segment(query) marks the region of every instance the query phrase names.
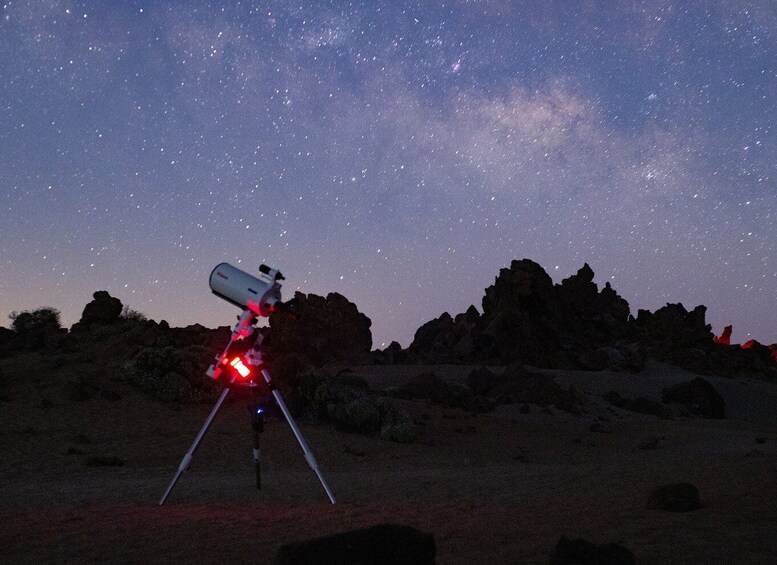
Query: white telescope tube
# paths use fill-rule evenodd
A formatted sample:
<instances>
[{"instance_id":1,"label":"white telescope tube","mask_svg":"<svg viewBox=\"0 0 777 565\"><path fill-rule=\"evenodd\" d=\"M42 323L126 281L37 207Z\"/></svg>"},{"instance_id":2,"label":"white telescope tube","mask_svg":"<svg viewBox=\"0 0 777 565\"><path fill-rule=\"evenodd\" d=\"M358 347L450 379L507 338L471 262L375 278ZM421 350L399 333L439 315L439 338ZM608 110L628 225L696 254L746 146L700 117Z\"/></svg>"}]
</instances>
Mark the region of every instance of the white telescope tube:
<instances>
[{"instance_id":1,"label":"white telescope tube","mask_svg":"<svg viewBox=\"0 0 777 565\"><path fill-rule=\"evenodd\" d=\"M235 305L242 309L248 309L258 316L265 317L269 316L274 306L281 302L280 286L271 276L262 274L263 278L257 278L227 263L221 263L215 267L210 276L209 283L214 294Z\"/></svg>"}]
</instances>

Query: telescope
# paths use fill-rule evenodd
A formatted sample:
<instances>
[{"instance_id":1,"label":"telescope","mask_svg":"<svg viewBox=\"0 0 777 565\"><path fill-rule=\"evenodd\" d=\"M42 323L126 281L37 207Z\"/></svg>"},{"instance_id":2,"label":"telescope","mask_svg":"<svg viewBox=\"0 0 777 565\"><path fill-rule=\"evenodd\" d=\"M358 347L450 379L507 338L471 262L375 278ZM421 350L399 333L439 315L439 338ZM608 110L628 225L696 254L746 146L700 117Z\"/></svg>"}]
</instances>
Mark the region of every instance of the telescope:
<instances>
[{"instance_id":1,"label":"telescope","mask_svg":"<svg viewBox=\"0 0 777 565\"><path fill-rule=\"evenodd\" d=\"M268 317L276 305L281 304L280 281L285 279L277 269L273 269L263 264L259 268L260 278L255 277L227 263L221 263L214 268L209 279L210 288L214 294L243 310L248 309L256 315L262 317Z\"/></svg>"},{"instance_id":2,"label":"telescope","mask_svg":"<svg viewBox=\"0 0 777 565\"><path fill-rule=\"evenodd\" d=\"M261 488L259 434L264 428L264 415L267 402L272 397L288 423L302 450L308 466L317 476L331 503L335 504L335 498L324 478L311 451L298 428L280 393L275 387L264 362L263 334L255 327L258 317L269 317L271 313L284 308L281 296L281 282L284 278L280 271L261 264L258 278L227 263L221 263L214 268L209 278L210 288L214 294L242 310L226 348L206 371L207 376L222 382L225 387L190 448L183 458L175 475L158 504L163 505L181 475L188 467L196 450L220 408L233 386L241 385L250 387L255 393L251 424L254 431L254 458L257 488Z\"/></svg>"}]
</instances>

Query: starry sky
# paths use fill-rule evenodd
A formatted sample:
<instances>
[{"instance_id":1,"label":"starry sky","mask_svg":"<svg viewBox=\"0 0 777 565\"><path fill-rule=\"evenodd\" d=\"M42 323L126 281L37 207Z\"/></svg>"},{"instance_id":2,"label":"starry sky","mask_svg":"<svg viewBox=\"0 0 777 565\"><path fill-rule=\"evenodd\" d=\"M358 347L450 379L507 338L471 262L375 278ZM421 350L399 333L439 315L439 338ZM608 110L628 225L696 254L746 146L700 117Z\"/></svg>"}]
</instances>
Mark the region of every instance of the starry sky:
<instances>
[{"instance_id":1,"label":"starry sky","mask_svg":"<svg viewBox=\"0 0 777 565\"><path fill-rule=\"evenodd\" d=\"M481 302L483 291L512 259L528 258L540 263L557 283L588 262L600 287L608 280L632 307L654 310L669 302L706 305L714 333L733 323L733 341L777 342L777 7L773 1L447 1L278 2L13 0L3 3L0 45L0 316L47 305L61 310L64 325L75 323L95 290L104 289L152 319L214 327L233 323L237 310L209 293L208 276L222 260L254 273L261 262L280 269L286 277L283 294L340 292L372 319L375 348L396 340L406 347L418 326L448 310L453 315Z\"/></svg>"}]
</instances>

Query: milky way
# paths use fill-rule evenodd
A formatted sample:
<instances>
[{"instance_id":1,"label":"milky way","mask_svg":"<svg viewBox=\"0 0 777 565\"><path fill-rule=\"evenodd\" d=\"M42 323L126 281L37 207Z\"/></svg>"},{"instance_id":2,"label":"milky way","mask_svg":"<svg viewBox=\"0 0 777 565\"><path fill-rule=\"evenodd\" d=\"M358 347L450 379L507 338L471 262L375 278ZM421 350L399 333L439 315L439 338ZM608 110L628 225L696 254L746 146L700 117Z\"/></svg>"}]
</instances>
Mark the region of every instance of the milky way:
<instances>
[{"instance_id":1,"label":"milky way","mask_svg":"<svg viewBox=\"0 0 777 565\"><path fill-rule=\"evenodd\" d=\"M0 27L0 315L48 305L60 309L65 325L74 323L95 290L104 289L147 317L175 324L228 325L238 311L210 294L207 279L214 265L225 260L253 273L261 262L278 268L286 275L285 294L340 292L372 319L375 347L396 340L407 346L418 326L445 311L455 314L480 303L484 289L512 259L529 258L541 264L557 283L588 262L600 286L609 281L632 307L654 310L668 302L707 306L713 332L733 323L733 341L777 342L777 8L773 2L446 2L191 2L5 2Z\"/></svg>"}]
</instances>

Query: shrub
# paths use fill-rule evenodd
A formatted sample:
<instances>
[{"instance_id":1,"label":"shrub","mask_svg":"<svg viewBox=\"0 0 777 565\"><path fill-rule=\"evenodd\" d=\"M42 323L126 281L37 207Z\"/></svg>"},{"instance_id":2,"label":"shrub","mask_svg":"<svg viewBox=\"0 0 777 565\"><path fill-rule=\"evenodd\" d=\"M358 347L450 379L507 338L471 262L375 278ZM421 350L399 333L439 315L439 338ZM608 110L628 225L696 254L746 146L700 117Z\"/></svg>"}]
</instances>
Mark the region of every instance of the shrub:
<instances>
[{"instance_id":1,"label":"shrub","mask_svg":"<svg viewBox=\"0 0 777 565\"><path fill-rule=\"evenodd\" d=\"M61 330L60 312L54 308L48 307L43 307L31 311L13 312L8 316L12 321L11 328L20 335L25 335L44 330Z\"/></svg>"},{"instance_id":2,"label":"shrub","mask_svg":"<svg viewBox=\"0 0 777 565\"><path fill-rule=\"evenodd\" d=\"M147 321L147 317L142 313L133 309L126 305L123 305L120 317L126 320L142 322Z\"/></svg>"},{"instance_id":3,"label":"shrub","mask_svg":"<svg viewBox=\"0 0 777 565\"><path fill-rule=\"evenodd\" d=\"M181 349L170 347L152 347L143 349L131 360L123 365L123 372L127 381L153 397L165 402L196 402L213 400L219 392L215 382L205 377L205 370L211 357L211 351L201 346L189 346Z\"/></svg>"}]
</instances>

